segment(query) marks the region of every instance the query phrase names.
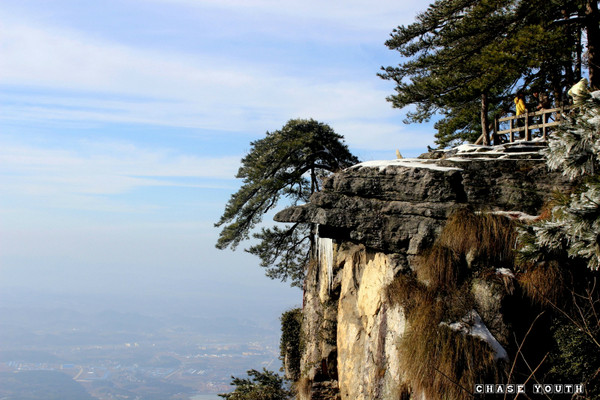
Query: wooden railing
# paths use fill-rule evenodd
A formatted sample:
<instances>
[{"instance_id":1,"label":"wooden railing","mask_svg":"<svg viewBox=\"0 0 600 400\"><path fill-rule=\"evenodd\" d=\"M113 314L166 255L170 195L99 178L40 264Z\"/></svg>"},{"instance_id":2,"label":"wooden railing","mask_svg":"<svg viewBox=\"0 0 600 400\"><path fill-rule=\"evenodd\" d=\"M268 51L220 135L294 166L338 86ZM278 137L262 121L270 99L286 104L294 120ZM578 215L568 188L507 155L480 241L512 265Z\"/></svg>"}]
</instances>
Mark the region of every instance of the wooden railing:
<instances>
[{"instance_id":1,"label":"wooden railing","mask_svg":"<svg viewBox=\"0 0 600 400\"><path fill-rule=\"evenodd\" d=\"M519 136L517 139L532 140L533 136L540 137L546 141L548 132L559 124L564 112L573 107L560 107L562 108L544 109L534 112L528 112L518 116L496 117L489 128L491 138L489 143L494 145L516 141L515 134ZM484 135L482 134L474 144L484 144Z\"/></svg>"}]
</instances>

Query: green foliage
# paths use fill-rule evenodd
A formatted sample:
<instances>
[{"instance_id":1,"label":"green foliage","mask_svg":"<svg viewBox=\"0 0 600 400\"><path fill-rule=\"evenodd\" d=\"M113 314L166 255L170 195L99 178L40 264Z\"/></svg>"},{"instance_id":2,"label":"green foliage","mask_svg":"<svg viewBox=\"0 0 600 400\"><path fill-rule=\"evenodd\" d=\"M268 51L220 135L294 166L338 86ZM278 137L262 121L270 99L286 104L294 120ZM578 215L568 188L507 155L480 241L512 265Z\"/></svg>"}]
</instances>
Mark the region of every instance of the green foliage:
<instances>
[{"instance_id":1,"label":"green foliage","mask_svg":"<svg viewBox=\"0 0 600 400\"><path fill-rule=\"evenodd\" d=\"M598 348L587 335L575 326L562 318L555 321L552 331L552 334L556 344L556 348L551 354L549 362L552 366L548 376L548 381L561 382L587 382L586 388L591 396L591 398L598 398L600 395L600 383L595 375L600 373L600 352Z\"/></svg>"},{"instance_id":2,"label":"green foliage","mask_svg":"<svg viewBox=\"0 0 600 400\"><path fill-rule=\"evenodd\" d=\"M288 378L295 381L300 378L300 361L304 343L301 335L302 311L299 307L285 312L281 315L281 328L280 351L281 360L284 362L284 366Z\"/></svg>"},{"instance_id":3,"label":"green foliage","mask_svg":"<svg viewBox=\"0 0 600 400\"><path fill-rule=\"evenodd\" d=\"M440 108L439 113L442 118L435 123L433 127L437 130L436 137L436 143L441 147L452 147L467 142L474 143L482 132L480 120L477 117L480 111L480 105L475 102L471 102L460 108L454 108L446 110Z\"/></svg>"},{"instance_id":4,"label":"green foliage","mask_svg":"<svg viewBox=\"0 0 600 400\"><path fill-rule=\"evenodd\" d=\"M560 102L565 91L576 79L577 59L581 53L579 40L582 28L576 18L586 1L545 0L437 0L411 24L395 29L386 44L390 49L397 50L404 59L399 66L384 68L380 76L396 83L396 93L388 98L395 108L416 105L416 109L408 113L406 122L424 122L437 113L444 117L436 123L436 142L442 147L462 141L477 138L481 132L481 111L489 117L496 113L501 113L511 108L516 84L522 85L523 89L542 88L555 94Z\"/></svg>"},{"instance_id":5,"label":"green foliage","mask_svg":"<svg viewBox=\"0 0 600 400\"><path fill-rule=\"evenodd\" d=\"M309 224L303 224L298 223L282 228L275 226L268 228L262 228L260 232L253 235L253 237L259 240L259 243L247 249L248 253L258 256L261 260L261 266L266 267L266 276L272 279L290 280L293 286L300 287L304 279L304 267L307 263L311 253L310 249L311 237L310 232L311 228Z\"/></svg>"},{"instance_id":6,"label":"green foliage","mask_svg":"<svg viewBox=\"0 0 600 400\"><path fill-rule=\"evenodd\" d=\"M221 397L228 400L284 400L292 398L292 392L286 388L285 379L273 372L265 369L261 372L253 369L246 372L250 378L237 378L232 376L232 380L231 385L236 387L233 392L219 395Z\"/></svg>"},{"instance_id":7,"label":"green foliage","mask_svg":"<svg viewBox=\"0 0 600 400\"><path fill-rule=\"evenodd\" d=\"M231 196L220 219L214 226L222 227L216 247L222 249L229 247L235 249L240 242L250 238L250 233L262 220L264 214L275 208L280 200L284 200L293 205L306 202L312 193L319 190L321 179L328 174L357 163L358 159L350 153L341 136L334 132L328 125L312 120L289 120L280 130L267 133L265 138L252 142L250 152L242 159L237 178L243 179L243 184L239 190ZM246 250L260 257L262 266L266 268L268 277L284 280L290 279L293 286L301 286L304 278L304 267L310 255L311 239L311 228L305 224L295 224L282 228L262 228L260 232L251 235L260 242Z\"/></svg>"}]
</instances>

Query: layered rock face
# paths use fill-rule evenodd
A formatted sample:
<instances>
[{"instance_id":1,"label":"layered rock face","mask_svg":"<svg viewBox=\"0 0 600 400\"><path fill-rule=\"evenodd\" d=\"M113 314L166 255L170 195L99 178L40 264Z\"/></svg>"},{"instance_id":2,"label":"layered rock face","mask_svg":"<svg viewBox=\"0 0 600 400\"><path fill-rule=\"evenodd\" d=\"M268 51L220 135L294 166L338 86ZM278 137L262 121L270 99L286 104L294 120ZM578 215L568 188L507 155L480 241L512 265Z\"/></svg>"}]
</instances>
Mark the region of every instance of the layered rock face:
<instances>
[{"instance_id":1,"label":"layered rock face","mask_svg":"<svg viewBox=\"0 0 600 400\"><path fill-rule=\"evenodd\" d=\"M538 152L539 144L530 143L499 148L472 147L434 159L417 159L362 163L334 175L324 183L323 190L313 195L309 204L284 210L274 218L282 222L309 222L318 224L319 237L333 239L333 257L322 254L308 269L304 296L303 327L305 346L301 368L303 379L300 386L300 399L384 399L401 398L411 391L413 399L423 397L406 386L397 349L398 343L406 328L405 310L387 299L386 289L394 278L415 268L415 257L432 243L450 215L459 208L470 207L478 211L503 211L518 217L520 212L536 215L554 190L568 190L568 184L559 174L547 172L544 159ZM493 299L483 299L488 291L479 287L481 300L490 310L495 308Z\"/></svg>"}]
</instances>

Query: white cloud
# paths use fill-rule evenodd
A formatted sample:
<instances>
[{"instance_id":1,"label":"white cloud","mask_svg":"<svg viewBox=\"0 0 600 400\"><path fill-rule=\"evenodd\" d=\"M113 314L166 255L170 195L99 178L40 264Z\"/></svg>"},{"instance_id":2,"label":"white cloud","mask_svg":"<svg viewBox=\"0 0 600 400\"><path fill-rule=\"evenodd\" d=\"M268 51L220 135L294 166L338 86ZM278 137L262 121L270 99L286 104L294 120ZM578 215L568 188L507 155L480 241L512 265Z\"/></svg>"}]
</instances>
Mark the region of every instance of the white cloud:
<instances>
[{"instance_id":1,"label":"white cloud","mask_svg":"<svg viewBox=\"0 0 600 400\"><path fill-rule=\"evenodd\" d=\"M280 72L274 59L248 59L224 52L199 53L152 48L152 42L140 47L69 28L41 24L4 14L0 11L3 33L0 37L0 85L7 85L12 90L0 92L0 119L15 124L59 127L67 123L133 123L157 126L190 127L223 134L228 131L247 132L251 138L280 127L290 118L314 118L328 123L344 136L350 147L371 150L424 146L432 141L426 135L411 140L411 132L400 122L402 115L384 100L391 90L373 74L367 76L357 75L350 64L344 73L332 74L333 66L328 65L303 71L299 64ZM240 154L229 157L190 156L175 142L173 151L150 149L141 144L123 148L92 143L79 143L77 148L49 149L12 141L0 148L0 162L5 192L53 196L56 201L93 208L103 202L94 196L127 193L139 187L213 185L205 179L228 179L236 174ZM228 0L219 1L155 0L223 9L242 14L250 8L253 12L312 20L320 30L324 19L334 24L356 25L366 32L380 29L382 21L408 15L418 4L414 2L320 2L314 0L281 2ZM306 62L319 65L319 59L311 59ZM195 181L182 183L182 177L191 178Z\"/></svg>"},{"instance_id":2,"label":"white cloud","mask_svg":"<svg viewBox=\"0 0 600 400\"><path fill-rule=\"evenodd\" d=\"M85 36L82 32L53 28L36 27L8 21L3 28L3 34L0 38L0 53L4 54L0 61L0 84L33 88L46 88L51 91L50 95L15 93L1 95L5 103L0 115L4 120L39 121L86 121L127 122L200 128L209 130L259 132L278 128L282 122L294 117L310 117L334 122L347 121L400 120L400 114L386 103L385 98L389 93L383 89L383 84L374 74L366 77L357 76L356 81L308 74L290 75L273 72L273 67L267 59L264 64L208 55L194 55L136 48ZM370 131L376 130L379 123L372 126Z\"/></svg>"},{"instance_id":3,"label":"white cloud","mask_svg":"<svg viewBox=\"0 0 600 400\"><path fill-rule=\"evenodd\" d=\"M231 179L235 174L239 165L239 156L221 157L198 157L182 154L174 154L165 150L150 150L137 147L133 145L115 144L82 143L79 150L50 149L19 145L3 144L0 149L0 172L3 182L1 191L7 195L54 196L70 196L105 195L126 193L140 187L158 186L201 187L223 187L223 184L213 180ZM192 178L184 181L177 178Z\"/></svg>"},{"instance_id":4,"label":"white cloud","mask_svg":"<svg viewBox=\"0 0 600 400\"><path fill-rule=\"evenodd\" d=\"M347 142L360 149L369 150L388 150L390 158L395 158L395 150L400 149L407 154L422 153L426 146L433 143L433 134L435 133L427 128L423 129L405 125L374 121L365 122L361 121L349 121L336 124L336 131L344 136Z\"/></svg>"},{"instance_id":5,"label":"white cloud","mask_svg":"<svg viewBox=\"0 0 600 400\"><path fill-rule=\"evenodd\" d=\"M83 90L134 95L160 99L198 99L205 95L216 92L257 85L256 78L239 70L223 67L223 60L198 57L192 60L183 55L177 55L147 50L141 50L126 46L87 37L81 32L49 28L41 28L20 24L6 23L3 27L3 34L0 39L0 50L4 56L0 61L0 84L39 86L65 90Z\"/></svg>"}]
</instances>

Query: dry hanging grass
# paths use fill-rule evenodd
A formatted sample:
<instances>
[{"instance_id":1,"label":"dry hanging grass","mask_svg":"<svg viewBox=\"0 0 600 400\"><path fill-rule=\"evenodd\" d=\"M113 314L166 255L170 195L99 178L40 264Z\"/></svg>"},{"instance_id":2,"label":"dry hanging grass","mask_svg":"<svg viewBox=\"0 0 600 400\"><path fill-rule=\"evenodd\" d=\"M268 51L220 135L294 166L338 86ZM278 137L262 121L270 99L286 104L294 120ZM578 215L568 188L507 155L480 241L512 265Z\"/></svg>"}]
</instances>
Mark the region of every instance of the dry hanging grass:
<instances>
[{"instance_id":1,"label":"dry hanging grass","mask_svg":"<svg viewBox=\"0 0 600 400\"><path fill-rule=\"evenodd\" d=\"M513 250L517 235L514 223L506 217L487 213L477 213L464 209L458 211L450 217L437 242L470 259L474 259L495 264L508 264L512 265L514 258Z\"/></svg>"},{"instance_id":2,"label":"dry hanging grass","mask_svg":"<svg viewBox=\"0 0 600 400\"><path fill-rule=\"evenodd\" d=\"M472 399L472 389L477 382L502 382L507 375L506 362L495 360L495 352L487 343L476 337L452 330L447 324L459 320L476 306L471 290L471 279L485 269L497 280L495 268L512 266L514 262L513 250L516 239L515 224L505 217L489 214L476 214L467 210L461 210L451 216L434 245L417 259L415 276L399 275L388 288L388 299L401 305L406 312L408 327L400 341L398 349L401 366L407 383L415 393L423 393L426 398L461 399Z\"/></svg>"},{"instance_id":3,"label":"dry hanging grass","mask_svg":"<svg viewBox=\"0 0 600 400\"><path fill-rule=\"evenodd\" d=\"M564 277L558 263L553 262L538 264L529 268L524 272L518 275L518 283L522 286L529 297L541 304L557 304L563 293L565 286Z\"/></svg>"},{"instance_id":4,"label":"dry hanging grass","mask_svg":"<svg viewBox=\"0 0 600 400\"><path fill-rule=\"evenodd\" d=\"M418 310L418 306L424 304L431 304L434 300L432 293L425 285L417 281L414 277L407 275L399 275L394 280L387 288L387 296L390 303L401 305L409 320L413 320L413 314Z\"/></svg>"},{"instance_id":5,"label":"dry hanging grass","mask_svg":"<svg viewBox=\"0 0 600 400\"><path fill-rule=\"evenodd\" d=\"M451 216L433 246L418 258L416 271L418 279L428 283L432 290L451 290L461 284L464 279L473 274L472 269L491 268L503 267L514 263L514 254L513 249L516 239L516 232L514 223L506 217L490 214L476 214L468 210L460 210Z\"/></svg>"},{"instance_id":6,"label":"dry hanging grass","mask_svg":"<svg viewBox=\"0 0 600 400\"><path fill-rule=\"evenodd\" d=\"M455 287L459 280L459 273L461 269L461 260L458 253L448 247L436 243L422 256L418 258L416 272L419 280L427 283L432 290L449 290Z\"/></svg>"},{"instance_id":7,"label":"dry hanging grass","mask_svg":"<svg viewBox=\"0 0 600 400\"><path fill-rule=\"evenodd\" d=\"M429 398L466 399L471 397L471 390L476 382L499 382L505 374L504 365L494 360L494 352L488 344L477 338L454 331L441 322L454 321L465 315L473 306L472 296L468 293L468 285L464 285L441 297L430 287L424 285L411 276L399 275L388 288L389 299L403 306L410 326L400 341L398 349L401 368L409 385L414 391L423 393Z\"/></svg>"},{"instance_id":8,"label":"dry hanging grass","mask_svg":"<svg viewBox=\"0 0 600 400\"><path fill-rule=\"evenodd\" d=\"M426 398L439 399L472 399L472 390L475 383L484 382L499 382L504 372L494 358L494 353L487 344L477 338L454 331L444 326L429 325L421 328L412 327L407 333L400 346L401 364L407 378L415 392L423 393Z\"/></svg>"},{"instance_id":9,"label":"dry hanging grass","mask_svg":"<svg viewBox=\"0 0 600 400\"><path fill-rule=\"evenodd\" d=\"M506 373L504 363L498 363L494 358L495 353L488 344L478 338L450 329L444 322L456 320L457 315L464 316L473 304L466 299L465 287L444 299L434 296L431 290L409 282L405 278L403 283L394 283L390 291L397 298L413 298L407 313L409 327L399 343L399 358L405 377L414 391L424 393L427 398L464 399L471 398L471 391L475 383L484 382L500 382ZM398 291L414 289L413 294L405 292L401 295Z\"/></svg>"},{"instance_id":10,"label":"dry hanging grass","mask_svg":"<svg viewBox=\"0 0 600 400\"><path fill-rule=\"evenodd\" d=\"M312 389L312 382L309 378L305 377L301 377L300 379L293 383L293 390L299 398L307 398L311 395Z\"/></svg>"}]
</instances>

